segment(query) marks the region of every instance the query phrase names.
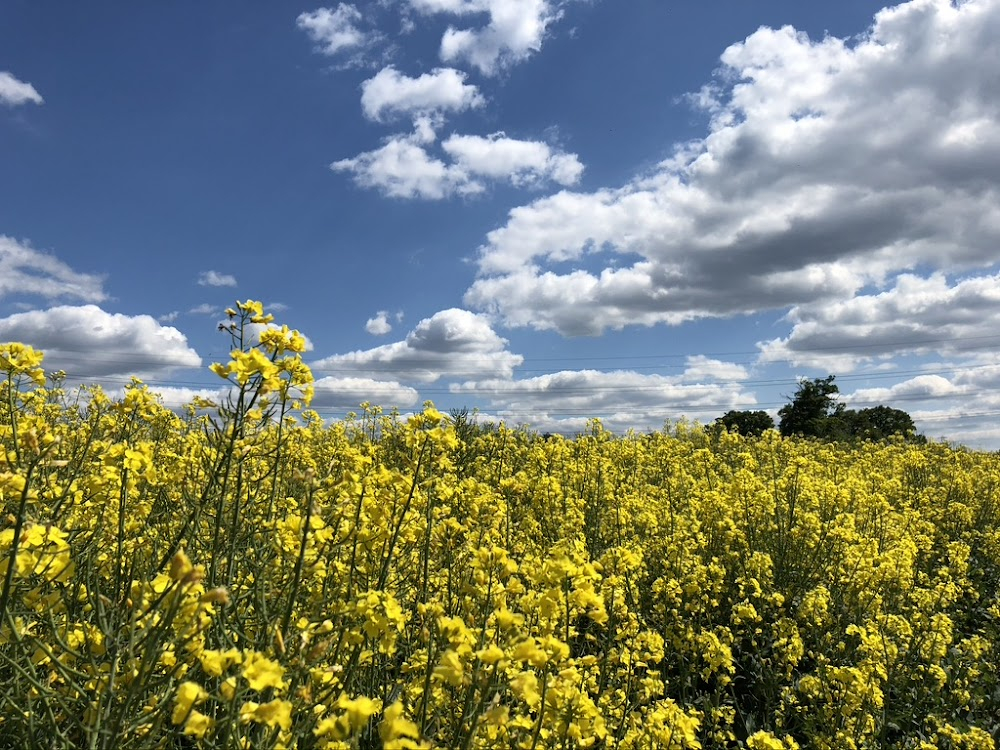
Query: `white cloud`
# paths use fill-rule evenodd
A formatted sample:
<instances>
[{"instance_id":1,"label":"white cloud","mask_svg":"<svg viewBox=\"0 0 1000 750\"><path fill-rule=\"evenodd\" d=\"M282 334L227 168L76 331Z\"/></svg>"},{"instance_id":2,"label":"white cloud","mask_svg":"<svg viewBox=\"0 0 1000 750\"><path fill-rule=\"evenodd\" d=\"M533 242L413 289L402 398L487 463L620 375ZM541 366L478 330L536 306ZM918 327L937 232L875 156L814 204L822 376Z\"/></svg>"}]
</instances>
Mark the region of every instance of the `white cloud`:
<instances>
[{"instance_id":1,"label":"white cloud","mask_svg":"<svg viewBox=\"0 0 1000 750\"><path fill-rule=\"evenodd\" d=\"M162 323L171 323L175 321L180 315L180 311L175 310L168 313L157 316L157 320Z\"/></svg>"},{"instance_id":2,"label":"white cloud","mask_svg":"<svg viewBox=\"0 0 1000 750\"><path fill-rule=\"evenodd\" d=\"M387 334L392 331L392 326L388 319L388 311L378 311L373 318L368 319L365 325L365 330L369 333L373 335L379 336Z\"/></svg>"},{"instance_id":3,"label":"white cloud","mask_svg":"<svg viewBox=\"0 0 1000 750\"><path fill-rule=\"evenodd\" d=\"M545 143L511 139L499 134L486 138L475 136L452 135L441 144L443 150L453 161L449 163L430 154L428 149L435 139L433 124L426 118L418 119L413 133L394 135L386 139L380 148L331 163L331 170L352 173L356 184L362 187L378 189L387 196L396 198L436 200L483 193L490 181L507 181L516 186L538 186L549 181L564 183L575 182L584 169L575 155L554 150Z\"/></svg>"},{"instance_id":4,"label":"white cloud","mask_svg":"<svg viewBox=\"0 0 1000 750\"><path fill-rule=\"evenodd\" d=\"M452 68L438 68L414 78L402 74L392 66L388 66L362 84L361 104L366 117L377 122L395 115L418 115L433 116L448 112L459 112L482 105L483 99L476 86L465 83L465 73Z\"/></svg>"},{"instance_id":5,"label":"white cloud","mask_svg":"<svg viewBox=\"0 0 1000 750\"><path fill-rule=\"evenodd\" d=\"M749 373L746 368L741 365L712 358L702 355L695 355L686 357L686 367L682 377L683 382L693 382L716 381L722 382L733 381L742 381L749 378Z\"/></svg>"},{"instance_id":6,"label":"white cloud","mask_svg":"<svg viewBox=\"0 0 1000 750\"><path fill-rule=\"evenodd\" d=\"M327 357L310 365L318 376L329 373L339 376L365 377L378 380L432 383L440 379L459 377L473 378L485 376L511 377L514 368L522 363L523 358L506 350L507 341L495 333L486 318L464 310L452 308L438 312L420 321L403 340L373 348Z\"/></svg>"},{"instance_id":7,"label":"white cloud","mask_svg":"<svg viewBox=\"0 0 1000 750\"><path fill-rule=\"evenodd\" d=\"M94 305L61 306L15 314L0 320L0 340L13 340L28 344L45 352L44 365L47 371L64 370L70 378L89 381L115 375L149 377L183 367L200 367L201 359L179 330L162 325L149 315L129 315L109 313Z\"/></svg>"},{"instance_id":8,"label":"white cloud","mask_svg":"<svg viewBox=\"0 0 1000 750\"><path fill-rule=\"evenodd\" d=\"M330 165L332 170L352 173L355 183L362 187L378 189L387 196L397 198L438 200L457 195L466 195L481 191L482 187L470 181L468 175L457 168L429 155L422 144L424 137L420 132L409 135L396 135L386 139L381 147L354 157L337 161Z\"/></svg>"},{"instance_id":9,"label":"white cloud","mask_svg":"<svg viewBox=\"0 0 1000 750\"><path fill-rule=\"evenodd\" d=\"M841 399L848 405L863 407L891 403L897 403L902 400L917 399L922 400L933 399L949 396L963 395L967 389L958 386L943 376L935 374L931 375L920 375L892 385L888 387L868 388L859 389Z\"/></svg>"},{"instance_id":10,"label":"white cloud","mask_svg":"<svg viewBox=\"0 0 1000 750\"><path fill-rule=\"evenodd\" d=\"M461 28L449 27L443 36L440 47L440 57L446 61L466 61L485 75L492 75L513 64L524 60L540 50L549 26L561 17L560 3L547 0L409 0L412 9L425 14L442 13L457 15L488 15L489 22L482 28Z\"/></svg>"},{"instance_id":11,"label":"white cloud","mask_svg":"<svg viewBox=\"0 0 1000 750\"><path fill-rule=\"evenodd\" d=\"M222 310L217 306L207 303L203 303L187 310L188 314L201 315L222 315Z\"/></svg>"},{"instance_id":12,"label":"white cloud","mask_svg":"<svg viewBox=\"0 0 1000 750\"><path fill-rule=\"evenodd\" d=\"M35 88L29 83L21 81L7 71L0 71L0 104L14 106L30 102L41 105L44 101Z\"/></svg>"},{"instance_id":13,"label":"white cloud","mask_svg":"<svg viewBox=\"0 0 1000 750\"><path fill-rule=\"evenodd\" d=\"M417 404L419 397L418 392L413 388L391 380L382 380L360 377L339 377L331 376L317 379L314 385L315 394L310 407L319 410L328 410L357 411L360 404L366 402L388 409L393 407L404 408Z\"/></svg>"},{"instance_id":14,"label":"white cloud","mask_svg":"<svg viewBox=\"0 0 1000 750\"><path fill-rule=\"evenodd\" d=\"M102 276L78 272L53 256L34 249L28 245L0 234L0 298L10 295L35 295L48 299L68 298L88 302L100 302L107 298L102 287Z\"/></svg>"},{"instance_id":15,"label":"white cloud","mask_svg":"<svg viewBox=\"0 0 1000 750\"><path fill-rule=\"evenodd\" d=\"M497 378L454 384L451 392L486 398L498 415L510 421L528 423L540 430L571 432L582 428L588 418L600 417L610 429L660 429L666 420L683 417L704 422L710 421L730 410L748 408L756 404L756 399L734 382L702 383L683 382L685 378L623 371L576 370L565 371L517 380Z\"/></svg>"},{"instance_id":16,"label":"white cloud","mask_svg":"<svg viewBox=\"0 0 1000 750\"><path fill-rule=\"evenodd\" d=\"M197 284L202 286L223 287L233 287L237 286L237 280L233 275L220 273L213 270L208 270L200 273L197 280Z\"/></svg>"},{"instance_id":17,"label":"white cloud","mask_svg":"<svg viewBox=\"0 0 1000 750\"><path fill-rule=\"evenodd\" d=\"M353 4L341 3L335 8L322 7L314 11L301 13L297 18L297 26L306 32L317 45L317 50L326 55L333 56L344 50L361 48L371 43L372 35L366 33L359 28L359 23L364 19L361 13Z\"/></svg>"},{"instance_id":18,"label":"white cloud","mask_svg":"<svg viewBox=\"0 0 1000 750\"><path fill-rule=\"evenodd\" d=\"M841 400L851 408L863 408L880 405L901 409L911 415L918 431L933 439L943 439L975 448L995 449L997 442L997 416L1000 411L1000 358L995 352L984 352L973 359L949 363L940 362L926 365L927 373L917 375L885 387L866 387L842 394Z\"/></svg>"},{"instance_id":19,"label":"white cloud","mask_svg":"<svg viewBox=\"0 0 1000 750\"><path fill-rule=\"evenodd\" d=\"M490 233L479 257L480 277L466 294L465 304L495 313L510 325L559 330L566 334L594 334L632 324L649 325L840 300L916 267L967 269L994 265L1000 240L1000 80L991 72L1000 67L1000 0L915 0L879 12L869 32L849 42L831 36L814 42L792 28L762 29L724 51L720 76L695 98L712 115L707 136L680 147L654 171L619 188L580 194L564 191L512 210L505 225Z\"/></svg>"},{"instance_id":20,"label":"white cloud","mask_svg":"<svg viewBox=\"0 0 1000 750\"><path fill-rule=\"evenodd\" d=\"M843 301L795 306L786 316L794 324L789 336L759 344L761 362L783 361L826 369L832 372L846 372L874 359L902 354L924 355L934 353L947 356L996 350L1000 337L1000 274L970 277L950 285L944 274L936 273L926 278L910 274L900 275L892 288L878 294L860 295Z\"/></svg>"},{"instance_id":21,"label":"white cloud","mask_svg":"<svg viewBox=\"0 0 1000 750\"><path fill-rule=\"evenodd\" d=\"M452 135L442 143L442 148L452 159L458 168L467 173L499 180L506 179L516 186L536 185L549 180L565 185L576 184L584 169L576 155L557 152L543 142L520 140L509 138L502 132L486 137L470 135Z\"/></svg>"}]
</instances>

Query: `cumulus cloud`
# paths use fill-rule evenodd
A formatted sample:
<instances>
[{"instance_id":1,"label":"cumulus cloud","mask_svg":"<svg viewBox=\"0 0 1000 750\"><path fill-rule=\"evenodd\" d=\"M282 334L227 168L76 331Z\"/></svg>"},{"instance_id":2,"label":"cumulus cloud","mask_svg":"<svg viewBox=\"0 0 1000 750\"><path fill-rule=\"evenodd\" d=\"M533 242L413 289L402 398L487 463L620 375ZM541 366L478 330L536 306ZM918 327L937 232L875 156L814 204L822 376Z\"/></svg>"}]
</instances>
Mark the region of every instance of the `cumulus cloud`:
<instances>
[{"instance_id":1,"label":"cumulus cloud","mask_svg":"<svg viewBox=\"0 0 1000 750\"><path fill-rule=\"evenodd\" d=\"M478 16L485 14L490 18L485 26L477 28L457 28L450 25L441 39L440 56L445 62L465 61L486 75L492 75L513 64L524 60L540 50L549 26L561 17L560 3L549 0L409 0L410 6L418 12L426 14L442 13L463 16L469 15Z\"/></svg>"},{"instance_id":2,"label":"cumulus cloud","mask_svg":"<svg viewBox=\"0 0 1000 750\"><path fill-rule=\"evenodd\" d=\"M891 289L875 294L863 294L844 301L796 306L785 316L794 324L788 336L759 344L761 362L787 361L794 364L823 368L833 372L847 372L874 359L902 354L923 355L933 353L950 356L979 352L989 354L1000 341L1000 274L968 277L951 284L943 273L935 273L926 278L910 274L901 274Z\"/></svg>"},{"instance_id":3,"label":"cumulus cloud","mask_svg":"<svg viewBox=\"0 0 1000 750\"><path fill-rule=\"evenodd\" d=\"M512 139L501 132L485 137L470 135L452 135L442 143L442 147L459 169L466 173L498 180L508 180L515 186L533 186L550 180L563 185L571 185L577 183L584 169L576 155L558 152L543 142Z\"/></svg>"},{"instance_id":4,"label":"cumulus cloud","mask_svg":"<svg viewBox=\"0 0 1000 750\"><path fill-rule=\"evenodd\" d=\"M902 409L911 415L918 431L933 439L954 441L973 448L994 449L1000 436L996 426L1000 407L1000 357L994 352L983 352L970 359L924 364L923 372L887 386L858 388L852 392L843 392L840 400L851 408L863 408L881 405Z\"/></svg>"},{"instance_id":5,"label":"cumulus cloud","mask_svg":"<svg viewBox=\"0 0 1000 750\"><path fill-rule=\"evenodd\" d=\"M734 363L720 360L702 355L694 355L686 357L686 367L682 376L682 380L688 382L721 381L742 381L749 378L749 373L744 366Z\"/></svg>"},{"instance_id":6,"label":"cumulus cloud","mask_svg":"<svg viewBox=\"0 0 1000 750\"><path fill-rule=\"evenodd\" d=\"M326 55L333 56L345 50L367 47L374 39L374 34L365 32L359 27L364 17L354 4L341 3L335 8L322 7L314 11L301 13L297 18L297 26L306 32L317 45L317 50Z\"/></svg>"},{"instance_id":7,"label":"cumulus cloud","mask_svg":"<svg viewBox=\"0 0 1000 750\"><path fill-rule=\"evenodd\" d=\"M103 278L97 275L78 272L53 256L34 249L29 245L0 234L0 298L12 295L35 295L48 299L67 298L87 302L100 302L108 298L103 289Z\"/></svg>"},{"instance_id":8,"label":"cumulus cloud","mask_svg":"<svg viewBox=\"0 0 1000 750\"><path fill-rule=\"evenodd\" d=\"M0 71L0 104L12 106L28 103L43 104L43 99L34 87L29 83L21 81L8 71Z\"/></svg>"},{"instance_id":9,"label":"cumulus cloud","mask_svg":"<svg viewBox=\"0 0 1000 750\"><path fill-rule=\"evenodd\" d=\"M756 398L734 382L684 382L686 378L623 371L576 370L564 371L516 380L495 378L453 384L452 393L472 395L487 399L497 415L512 422L526 422L541 430L571 432L582 428L588 418L599 417L612 429L659 429L667 419L687 418L707 422L732 409L746 409L756 404Z\"/></svg>"},{"instance_id":10,"label":"cumulus cloud","mask_svg":"<svg viewBox=\"0 0 1000 750\"><path fill-rule=\"evenodd\" d=\"M356 185L377 189L387 196L397 198L435 200L483 193L490 182L506 181L515 186L532 187L552 181L570 185L578 180L583 168L575 154L563 153L541 142L511 139L499 133L489 137L452 135L440 145L451 161L446 161L431 154L428 150L437 138L432 124L427 118L418 120L413 133L393 135L385 140L380 148L331 163L331 170L352 173Z\"/></svg>"},{"instance_id":11,"label":"cumulus cloud","mask_svg":"<svg viewBox=\"0 0 1000 750\"><path fill-rule=\"evenodd\" d=\"M469 176L458 168L430 155L425 148L426 134L418 131L413 134L395 135L387 138L379 148L353 157L336 161L330 165L332 170L351 173L357 186L378 190L387 196L396 198L438 200L458 195L467 195L482 191L482 187L470 181Z\"/></svg>"},{"instance_id":12,"label":"cumulus cloud","mask_svg":"<svg viewBox=\"0 0 1000 750\"><path fill-rule=\"evenodd\" d=\"M362 377L390 381L410 381L418 383L432 383L443 378L493 376L510 378L514 368L523 363L523 357L506 350L507 342L494 331L486 318L465 310L453 308L438 312L420 321L403 340L373 348L324 358L310 364L318 376L328 373L338 376Z\"/></svg>"},{"instance_id":13,"label":"cumulus cloud","mask_svg":"<svg viewBox=\"0 0 1000 750\"><path fill-rule=\"evenodd\" d=\"M841 400L853 406L869 406L890 403L896 403L906 400L929 400L949 396L964 395L967 389L940 375L929 374L916 376L887 387L861 388L845 396Z\"/></svg>"},{"instance_id":14,"label":"cumulus cloud","mask_svg":"<svg viewBox=\"0 0 1000 750\"><path fill-rule=\"evenodd\" d=\"M465 83L465 73L452 68L438 68L414 78L404 75L392 66L388 66L362 84L361 104L366 117L375 121L398 115L436 116L449 112L459 112L482 105L484 101L476 86Z\"/></svg>"},{"instance_id":15,"label":"cumulus cloud","mask_svg":"<svg viewBox=\"0 0 1000 750\"><path fill-rule=\"evenodd\" d=\"M619 187L584 193L564 191L512 210L505 225L490 233L479 255L480 276L468 292L464 303L499 315L507 324L591 335L632 324L649 325L841 300L915 268L983 269L996 262L1000 231L1000 80L991 72L1000 66L1000 0L915 0L878 12L870 29L858 38L813 40L792 28L762 29L724 51L719 76L692 99L710 115L707 136L680 146L652 172Z\"/></svg>"},{"instance_id":16,"label":"cumulus cloud","mask_svg":"<svg viewBox=\"0 0 1000 750\"><path fill-rule=\"evenodd\" d=\"M149 315L132 316L107 312L95 305L61 306L15 314L0 320L0 340L21 341L45 352L44 366L48 370L64 370L70 378L90 381L110 376L128 376L149 377L183 367L200 367L201 359L182 333L175 328L162 325Z\"/></svg>"},{"instance_id":17,"label":"cumulus cloud","mask_svg":"<svg viewBox=\"0 0 1000 750\"><path fill-rule=\"evenodd\" d=\"M209 270L200 273L197 279L197 284L201 286L224 287L233 287L237 286L237 280L233 275L221 273L213 270Z\"/></svg>"},{"instance_id":18,"label":"cumulus cloud","mask_svg":"<svg viewBox=\"0 0 1000 750\"><path fill-rule=\"evenodd\" d=\"M419 394L415 389L392 380L382 380L360 377L340 377L330 376L317 379L314 385L315 394L310 408L325 411L356 411L362 403L367 402L388 409L393 407L404 408L412 406L418 402Z\"/></svg>"},{"instance_id":19,"label":"cumulus cloud","mask_svg":"<svg viewBox=\"0 0 1000 750\"><path fill-rule=\"evenodd\" d=\"M369 333L373 335L379 336L387 334L392 331L392 326L388 319L388 311L378 311L373 318L368 319L365 325L365 330Z\"/></svg>"}]
</instances>

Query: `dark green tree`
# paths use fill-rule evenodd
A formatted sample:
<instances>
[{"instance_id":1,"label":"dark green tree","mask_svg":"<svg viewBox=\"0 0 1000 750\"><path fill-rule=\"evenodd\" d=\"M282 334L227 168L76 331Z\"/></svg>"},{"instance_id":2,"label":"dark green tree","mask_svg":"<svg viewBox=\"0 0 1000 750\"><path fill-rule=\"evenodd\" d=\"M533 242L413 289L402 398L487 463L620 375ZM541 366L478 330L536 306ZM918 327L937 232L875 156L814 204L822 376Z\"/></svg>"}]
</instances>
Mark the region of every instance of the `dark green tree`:
<instances>
[{"instance_id":1,"label":"dark green tree","mask_svg":"<svg viewBox=\"0 0 1000 750\"><path fill-rule=\"evenodd\" d=\"M858 410L849 410L837 402L838 387L834 382L835 376L831 375L826 377L800 381L798 389L791 402L779 410L780 423L779 430L783 436L798 435L836 441L845 440L883 440L897 434L915 442L926 442L926 438L917 434L915 425L909 414L901 410L882 405Z\"/></svg>"},{"instance_id":2,"label":"dark green tree","mask_svg":"<svg viewBox=\"0 0 1000 750\"><path fill-rule=\"evenodd\" d=\"M784 436L800 435L809 437L830 438L836 439L842 425L833 420L843 414L843 405L836 403L836 396L839 392L839 388L834 382L835 376L831 375L825 378L805 379L799 381L798 388L791 402L779 409L779 431Z\"/></svg>"},{"instance_id":3,"label":"dark green tree","mask_svg":"<svg viewBox=\"0 0 1000 750\"><path fill-rule=\"evenodd\" d=\"M857 439L879 441L895 435L900 435L909 440L916 442L926 442L926 438L917 434L915 425L910 415L904 411L886 406L880 405L859 410L848 410L842 413L841 417L844 421L850 436Z\"/></svg>"},{"instance_id":4,"label":"dark green tree","mask_svg":"<svg viewBox=\"0 0 1000 750\"><path fill-rule=\"evenodd\" d=\"M764 432L775 427L774 419L766 411L745 411L731 410L715 420L717 424L721 425L728 431L735 431L744 436L760 436Z\"/></svg>"}]
</instances>

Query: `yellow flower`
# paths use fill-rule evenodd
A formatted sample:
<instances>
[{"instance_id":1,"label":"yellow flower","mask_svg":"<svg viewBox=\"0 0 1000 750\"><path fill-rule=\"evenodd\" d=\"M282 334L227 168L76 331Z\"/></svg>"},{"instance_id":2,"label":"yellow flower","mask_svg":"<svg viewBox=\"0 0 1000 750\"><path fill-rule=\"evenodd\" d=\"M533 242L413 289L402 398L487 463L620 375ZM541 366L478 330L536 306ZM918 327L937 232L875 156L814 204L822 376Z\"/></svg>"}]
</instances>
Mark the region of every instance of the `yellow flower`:
<instances>
[{"instance_id":1,"label":"yellow flower","mask_svg":"<svg viewBox=\"0 0 1000 750\"><path fill-rule=\"evenodd\" d=\"M750 750L787 750L786 745L779 739L769 732L763 731L759 731L751 735L747 740L747 747Z\"/></svg>"},{"instance_id":2,"label":"yellow flower","mask_svg":"<svg viewBox=\"0 0 1000 750\"><path fill-rule=\"evenodd\" d=\"M478 657L484 664L495 664L504 658L504 650L495 644L492 644L476 653Z\"/></svg>"},{"instance_id":3,"label":"yellow flower","mask_svg":"<svg viewBox=\"0 0 1000 750\"><path fill-rule=\"evenodd\" d=\"M226 669L235 664L239 664L242 659L242 653L237 649L229 649L225 651L207 649L200 652L198 655L202 668L206 674L215 677L221 676Z\"/></svg>"},{"instance_id":4,"label":"yellow flower","mask_svg":"<svg viewBox=\"0 0 1000 750\"><path fill-rule=\"evenodd\" d=\"M415 743L407 743L406 740L415 740L419 738L419 727L413 722L407 719L403 715L404 708L401 702L397 701L388 707L385 711L383 719L379 726L379 733L385 750L393 750L397 748L401 750L405 747L417 747Z\"/></svg>"},{"instance_id":5,"label":"yellow flower","mask_svg":"<svg viewBox=\"0 0 1000 750\"><path fill-rule=\"evenodd\" d=\"M214 726L214 720L196 710L192 710L185 723L183 730L183 734L199 738L203 738L207 731Z\"/></svg>"},{"instance_id":6,"label":"yellow flower","mask_svg":"<svg viewBox=\"0 0 1000 750\"><path fill-rule=\"evenodd\" d=\"M439 664L434 670L435 677L453 686L461 686L465 675L464 666L458 653L452 649L448 649L442 656Z\"/></svg>"},{"instance_id":7,"label":"yellow flower","mask_svg":"<svg viewBox=\"0 0 1000 750\"><path fill-rule=\"evenodd\" d=\"M285 685L283 678L283 669L281 665L256 652L252 651L244 656L242 674L253 690L262 691L268 687L283 689Z\"/></svg>"},{"instance_id":8,"label":"yellow flower","mask_svg":"<svg viewBox=\"0 0 1000 750\"><path fill-rule=\"evenodd\" d=\"M12 375L25 374L41 387L45 382L45 375L40 366L45 354L35 350L31 347L20 343L15 342L0 345L0 372L6 372Z\"/></svg>"},{"instance_id":9,"label":"yellow flower","mask_svg":"<svg viewBox=\"0 0 1000 750\"><path fill-rule=\"evenodd\" d=\"M183 550L179 550L171 559L170 563L169 574L170 578L175 581L181 581L193 571L194 567L187 555Z\"/></svg>"},{"instance_id":10,"label":"yellow flower","mask_svg":"<svg viewBox=\"0 0 1000 750\"><path fill-rule=\"evenodd\" d=\"M286 731L291 729L292 723L292 703L286 700L276 699L262 705L251 701L247 702L241 707L240 716L241 721L246 722L252 721L256 723L263 724L273 728L278 727Z\"/></svg>"},{"instance_id":11,"label":"yellow flower","mask_svg":"<svg viewBox=\"0 0 1000 750\"><path fill-rule=\"evenodd\" d=\"M341 696L334 706L344 711L352 731L358 731L366 725L369 719L381 709L381 701L362 696L352 699Z\"/></svg>"},{"instance_id":12,"label":"yellow flower","mask_svg":"<svg viewBox=\"0 0 1000 750\"><path fill-rule=\"evenodd\" d=\"M191 681L187 681L178 686L175 696L175 705L172 714L172 724L179 725L185 722L191 713L195 705L204 701L208 696L206 692L197 684Z\"/></svg>"}]
</instances>

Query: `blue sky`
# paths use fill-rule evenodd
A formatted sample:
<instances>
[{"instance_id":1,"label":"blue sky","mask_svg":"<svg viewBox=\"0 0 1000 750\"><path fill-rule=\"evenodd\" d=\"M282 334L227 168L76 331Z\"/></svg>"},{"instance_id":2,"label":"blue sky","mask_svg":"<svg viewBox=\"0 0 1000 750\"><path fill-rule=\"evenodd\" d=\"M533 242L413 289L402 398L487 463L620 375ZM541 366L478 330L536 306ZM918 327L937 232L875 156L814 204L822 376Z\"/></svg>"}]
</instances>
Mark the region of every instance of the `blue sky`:
<instances>
[{"instance_id":1,"label":"blue sky","mask_svg":"<svg viewBox=\"0 0 1000 750\"><path fill-rule=\"evenodd\" d=\"M430 398L441 408L465 407L541 430L576 432L594 415L614 429L654 429L683 416L707 423L732 408L778 411L801 377L835 376L848 406L890 405L910 412L927 435L985 448L1000 448L1000 200L1000 0L807 3L777 0L671 3L659 0L393 0L322 5L280 2L42 4L9 0L0 9L0 340L23 340L47 351L46 365L115 390L137 373L174 404L220 387L206 367L229 353L215 325L234 299L262 299L283 322L309 336L319 412L333 419L366 400L408 411Z\"/></svg>"}]
</instances>

